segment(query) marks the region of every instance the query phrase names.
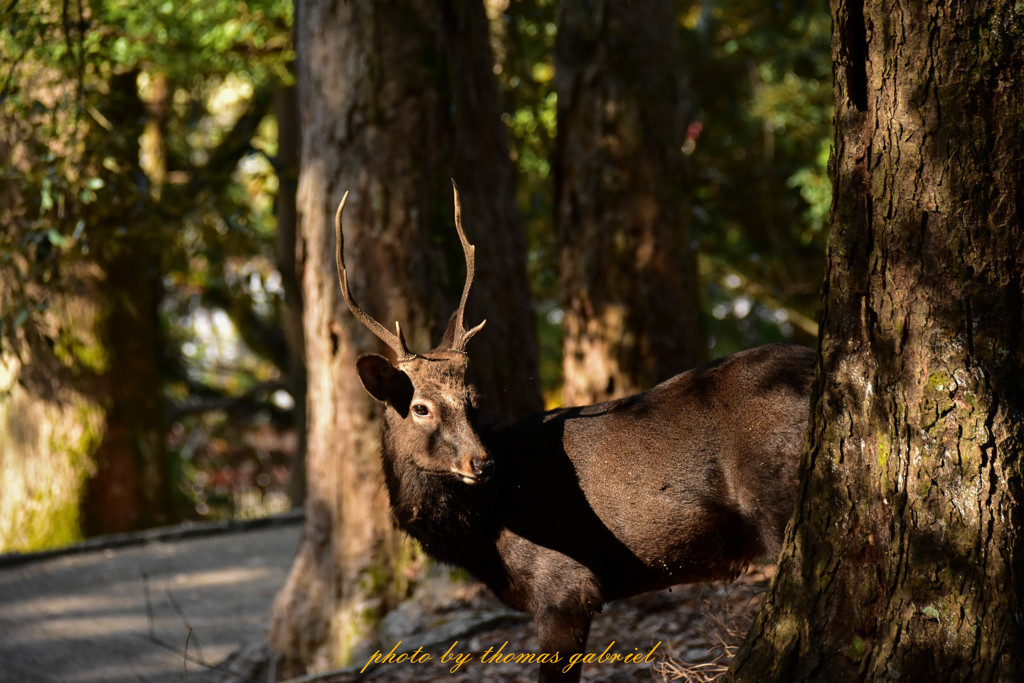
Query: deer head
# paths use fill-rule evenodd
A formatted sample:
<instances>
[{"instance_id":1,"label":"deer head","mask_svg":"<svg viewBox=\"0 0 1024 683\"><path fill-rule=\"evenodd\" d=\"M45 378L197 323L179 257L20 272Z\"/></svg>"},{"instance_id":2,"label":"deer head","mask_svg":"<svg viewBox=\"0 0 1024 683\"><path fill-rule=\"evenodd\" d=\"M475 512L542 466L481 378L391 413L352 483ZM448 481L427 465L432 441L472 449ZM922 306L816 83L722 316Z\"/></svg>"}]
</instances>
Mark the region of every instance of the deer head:
<instances>
[{"instance_id":1,"label":"deer head","mask_svg":"<svg viewBox=\"0 0 1024 683\"><path fill-rule=\"evenodd\" d=\"M412 464L425 474L440 476L455 476L467 484L481 483L488 478L493 468L493 462L480 440L473 423L477 406L477 391L467 380L468 359L465 348L470 339L484 327L485 321L468 330L464 327L464 312L475 271L475 247L468 242L462 227L460 198L457 187L453 181L455 224L465 255L467 274L459 304L438 347L422 355L412 352L408 347L397 321L394 334L364 312L356 303L350 291L344 260L344 247L341 217L349 192L343 196L336 213L335 225L337 248L336 255L340 286L347 305L356 318L395 352L395 363L380 354L367 353L358 357L356 363L359 378L367 392L385 405L385 430L384 457L402 461L399 465Z\"/></svg>"}]
</instances>

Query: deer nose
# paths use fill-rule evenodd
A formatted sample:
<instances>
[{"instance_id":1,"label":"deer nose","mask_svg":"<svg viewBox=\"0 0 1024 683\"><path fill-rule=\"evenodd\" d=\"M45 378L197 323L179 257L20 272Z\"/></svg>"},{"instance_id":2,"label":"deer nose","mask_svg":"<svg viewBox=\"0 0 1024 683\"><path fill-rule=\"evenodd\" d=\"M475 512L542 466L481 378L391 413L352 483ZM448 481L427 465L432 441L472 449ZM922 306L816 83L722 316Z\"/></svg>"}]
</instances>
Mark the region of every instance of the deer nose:
<instances>
[{"instance_id":1,"label":"deer nose","mask_svg":"<svg viewBox=\"0 0 1024 683\"><path fill-rule=\"evenodd\" d=\"M486 482L495 466L487 451L482 449L478 450L475 449L471 452L465 453L451 470L466 484L477 484Z\"/></svg>"},{"instance_id":2,"label":"deer nose","mask_svg":"<svg viewBox=\"0 0 1024 683\"><path fill-rule=\"evenodd\" d=\"M493 460L484 454L474 456L471 460L471 467L473 472L480 480L484 480L491 475L494 465Z\"/></svg>"}]
</instances>

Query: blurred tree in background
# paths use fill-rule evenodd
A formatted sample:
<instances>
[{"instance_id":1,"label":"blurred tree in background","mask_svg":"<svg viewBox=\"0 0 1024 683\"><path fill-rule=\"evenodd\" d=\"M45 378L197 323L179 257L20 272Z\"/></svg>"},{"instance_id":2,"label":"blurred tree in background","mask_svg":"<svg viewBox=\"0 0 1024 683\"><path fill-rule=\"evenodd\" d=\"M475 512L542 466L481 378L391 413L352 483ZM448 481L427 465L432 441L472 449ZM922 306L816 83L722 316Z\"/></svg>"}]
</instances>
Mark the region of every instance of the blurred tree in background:
<instances>
[{"instance_id":1,"label":"blurred tree in background","mask_svg":"<svg viewBox=\"0 0 1024 683\"><path fill-rule=\"evenodd\" d=\"M813 345L817 330L815 319L828 234L826 220L831 197L826 167L831 141L830 19L826 5L796 0L766 4L745 0L681 0L675 4L682 63L677 70L687 128L681 151L688 161L689 230L697 252L705 340L711 356L720 356L761 343L784 339ZM549 401L558 402L562 384L562 311L554 221L552 160L556 141L555 44L558 32L556 0L511 0L490 4L499 79L519 177L519 205L530 243L529 263L540 337L542 379Z\"/></svg>"},{"instance_id":2,"label":"blurred tree in background","mask_svg":"<svg viewBox=\"0 0 1024 683\"><path fill-rule=\"evenodd\" d=\"M0 259L4 267L0 348L3 353L0 458L4 494L0 506L0 549L24 549L60 545L88 533L122 531L187 517L187 493L202 486L189 477L197 453L215 444L207 424L201 446L190 433L212 399L265 403L281 373L283 349L275 317L280 291L272 265L275 132L268 113L272 83L288 81L290 3L286 2L9 2L2 8L0 110L4 194ZM245 339L245 353L216 344L224 327Z\"/></svg>"},{"instance_id":3,"label":"blurred tree in background","mask_svg":"<svg viewBox=\"0 0 1024 683\"><path fill-rule=\"evenodd\" d=\"M555 70L558 105L555 159L555 212L564 325L563 402L574 406L633 395L696 364L705 354L699 315L696 262L689 234L688 181L682 148L686 129L680 38L672 0L633 5L565 0L560 6Z\"/></svg>"}]
</instances>

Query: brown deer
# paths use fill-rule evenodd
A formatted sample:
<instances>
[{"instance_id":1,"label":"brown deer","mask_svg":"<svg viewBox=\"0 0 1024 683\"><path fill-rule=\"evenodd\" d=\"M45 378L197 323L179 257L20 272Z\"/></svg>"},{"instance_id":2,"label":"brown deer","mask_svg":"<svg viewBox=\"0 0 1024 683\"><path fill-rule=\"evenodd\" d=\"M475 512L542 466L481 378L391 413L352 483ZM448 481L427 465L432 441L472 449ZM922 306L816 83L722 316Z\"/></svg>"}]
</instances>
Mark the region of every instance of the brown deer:
<instances>
[{"instance_id":1,"label":"brown deer","mask_svg":"<svg viewBox=\"0 0 1024 683\"><path fill-rule=\"evenodd\" d=\"M455 225L465 253L467 273L460 303L438 348L420 355L409 350L398 324L394 334L366 314L353 299L347 283L341 220L347 192L336 211L337 261L341 291L353 315L396 353L395 362L376 354L362 354L355 363L365 389L384 406L382 441L383 470L395 521L436 559L468 569L510 607L531 613L540 632L540 681L578 681L592 615L607 601L684 583L730 578L757 556L776 554L795 499L798 464L805 433L815 353L786 343L759 347L689 370L633 397L582 407L556 409L508 423L486 423L477 416L477 392L467 379L466 345L485 323L465 329L463 317L475 270L474 249L463 232L458 191L455 187Z\"/></svg>"}]
</instances>

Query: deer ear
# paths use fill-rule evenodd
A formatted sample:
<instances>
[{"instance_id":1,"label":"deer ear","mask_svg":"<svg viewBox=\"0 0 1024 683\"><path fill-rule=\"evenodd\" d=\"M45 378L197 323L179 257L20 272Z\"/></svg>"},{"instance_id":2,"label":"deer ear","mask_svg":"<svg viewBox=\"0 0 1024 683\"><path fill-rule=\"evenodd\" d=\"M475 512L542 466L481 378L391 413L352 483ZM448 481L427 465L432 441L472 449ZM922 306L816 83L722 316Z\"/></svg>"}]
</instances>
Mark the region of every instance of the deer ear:
<instances>
[{"instance_id":1,"label":"deer ear","mask_svg":"<svg viewBox=\"0 0 1024 683\"><path fill-rule=\"evenodd\" d=\"M406 374L393 366L389 360L381 355L368 353L358 357L356 361L357 372L362 384L368 393L379 401L387 403L404 417L408 414L413 394L412 383Z\"/></svg>"}]
</instances>

